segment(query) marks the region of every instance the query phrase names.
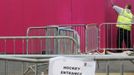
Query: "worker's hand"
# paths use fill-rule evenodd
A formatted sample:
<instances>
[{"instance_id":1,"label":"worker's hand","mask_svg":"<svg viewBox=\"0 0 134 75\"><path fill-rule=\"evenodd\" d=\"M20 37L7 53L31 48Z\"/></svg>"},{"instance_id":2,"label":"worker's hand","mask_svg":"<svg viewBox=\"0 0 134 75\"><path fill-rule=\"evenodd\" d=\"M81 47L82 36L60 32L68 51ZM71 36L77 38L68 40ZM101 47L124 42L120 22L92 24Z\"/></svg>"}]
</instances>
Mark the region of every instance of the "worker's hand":
<instances>
[{"instance_id":1,"label":"worker's hand","mask_svg":"<svg viewBox=\"0 0 134 75\"><path fill-rule=\"evenodd\" d=\"M113 0L111 0L112 7L113 6L115 6L115 2L114 4Z\"/></svg>"},{"instance_id":2,"label":"worker's hand","mask_svg":"<svg viewBox=\"0 0 134 75\"><path fill-rule=\"evenodd\" d=\"M112 4L112 6L115 6L115 4Z\"/></svg>"}]
</instances>

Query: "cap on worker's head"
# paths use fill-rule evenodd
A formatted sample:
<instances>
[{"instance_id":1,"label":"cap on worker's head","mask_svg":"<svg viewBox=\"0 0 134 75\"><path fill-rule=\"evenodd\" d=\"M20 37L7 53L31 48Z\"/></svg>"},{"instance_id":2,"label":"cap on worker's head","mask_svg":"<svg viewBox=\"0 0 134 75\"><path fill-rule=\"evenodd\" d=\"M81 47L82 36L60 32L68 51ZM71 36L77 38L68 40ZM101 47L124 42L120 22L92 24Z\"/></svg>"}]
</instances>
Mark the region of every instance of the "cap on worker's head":
<instances>
[{"instance_id":1,"label":"cap on worker's head","mask_svg":"<svg viewBox=\"0 0 134 75\"><path fill-rule=\"evenodd\" d=\"M126 4L127 9L131 9L131 7L132 9L131 4Z\"/></svg>"}]
</instances>

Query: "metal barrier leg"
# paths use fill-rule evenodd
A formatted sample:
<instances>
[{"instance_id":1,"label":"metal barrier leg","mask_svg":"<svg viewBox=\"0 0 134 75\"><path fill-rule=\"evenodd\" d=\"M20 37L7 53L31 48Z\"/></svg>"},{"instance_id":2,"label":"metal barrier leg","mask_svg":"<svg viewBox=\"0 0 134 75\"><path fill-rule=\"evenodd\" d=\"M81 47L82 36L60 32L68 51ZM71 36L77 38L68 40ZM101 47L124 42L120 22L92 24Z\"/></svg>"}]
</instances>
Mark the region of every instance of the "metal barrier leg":
<instances>
[{"instance_id":1,"label":"metal barrier leg","mask_svg":"<svg viewBox=\"0 0 134 75\"><path fill-rule=\"evenodd\" d=\"M106 68L106 75L109 75L109 61L107 61Z\"/></svg>"},{"instance_id":2,"label":"metal barrier leg","mask_svg":"<svg viewBox=\"0 0 134 75\"><path fill-rule=\"evenodd\" d=\"M22 75L24 75L24 62L21 63L23 63L22 68L23 68L22 71Z\"/></svg>"},{"instance_id":3,"label":"metal barrier leg","mask_svg":"<svg viewBox=\"0 0 134 75\"><path fill-rule=\"evenodd\" d=\"M99 61L97 61L97 68L99 69L100 68Z\"/></svg>"},{"instance_id":4,"label":"metal barrier leg","mask_svg":"<svg viewBox=\"0 0 134 75\"><path fill-rule=\"evenodd\" d=\"M38 67L36 63L35 65L35 70L34 68L35 74L36 75L38 75Z\"/></svg>"},{"instance_id":5,"label":"metal barrier leg","mask_svg":"<svg viewBox=\"0 0 134 75\"><path fill-rule=\"evenodd\" d=\"M124 64L122 60L121 62L120 73L122 75L124 75Z\"/></svg>"},{"instance_id":6,"label":"metal barrier leg","mask_svg":"<svg viewBox=\"0 0 134 75\"><path fill-rule=\"evenodd\" d=\"M8 73L7 69L8 65L7 61L5 61L5 75L8 75Z\"/></svg>"}]
</instances>

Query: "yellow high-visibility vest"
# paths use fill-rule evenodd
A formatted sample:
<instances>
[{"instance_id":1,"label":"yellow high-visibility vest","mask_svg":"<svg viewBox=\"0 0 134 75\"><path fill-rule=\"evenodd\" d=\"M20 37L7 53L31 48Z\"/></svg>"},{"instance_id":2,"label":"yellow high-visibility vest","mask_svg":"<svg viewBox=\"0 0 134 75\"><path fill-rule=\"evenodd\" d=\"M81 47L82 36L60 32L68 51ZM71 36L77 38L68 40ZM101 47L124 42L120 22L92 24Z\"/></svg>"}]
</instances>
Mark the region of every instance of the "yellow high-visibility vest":
<instances>
[{"instance_id":1,"label":"yellow high-visibility vest","mask_svg":"<svg viewBox=\"0 0 134 75\"><path fill-rule=\"evenodd\" d=\"M132 24L131 26L132 22L133 14L132 13L128 13L126 9L123 9L121 13L118 17L117 22L119 24L115 25L120 28L127 29L125 30L131 31L131 28Z\"/></svg>"}]
</instances>

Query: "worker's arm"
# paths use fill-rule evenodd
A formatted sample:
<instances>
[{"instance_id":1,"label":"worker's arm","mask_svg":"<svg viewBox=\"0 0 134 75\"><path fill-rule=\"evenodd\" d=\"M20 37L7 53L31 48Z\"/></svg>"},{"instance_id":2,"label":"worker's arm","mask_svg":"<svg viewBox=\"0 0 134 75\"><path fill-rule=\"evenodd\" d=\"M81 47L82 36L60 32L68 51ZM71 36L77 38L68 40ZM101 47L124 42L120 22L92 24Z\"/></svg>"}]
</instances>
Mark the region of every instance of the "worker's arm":
<instances>
[{"instance_id":1,"label":"worker's arm","mask_svg":"<svg viewBox=\"0 0 134 75\"><path fill-rule=\"evenodd\" d=\"M123 9L123 8L120 7L116 5L113 5L113 9L115 9L115 10L118 14L122 14L121 13Z\"/></svg>"}]
</instances>

